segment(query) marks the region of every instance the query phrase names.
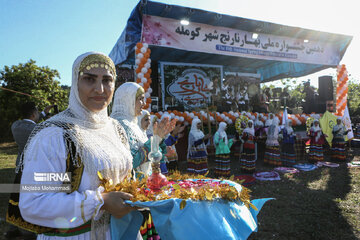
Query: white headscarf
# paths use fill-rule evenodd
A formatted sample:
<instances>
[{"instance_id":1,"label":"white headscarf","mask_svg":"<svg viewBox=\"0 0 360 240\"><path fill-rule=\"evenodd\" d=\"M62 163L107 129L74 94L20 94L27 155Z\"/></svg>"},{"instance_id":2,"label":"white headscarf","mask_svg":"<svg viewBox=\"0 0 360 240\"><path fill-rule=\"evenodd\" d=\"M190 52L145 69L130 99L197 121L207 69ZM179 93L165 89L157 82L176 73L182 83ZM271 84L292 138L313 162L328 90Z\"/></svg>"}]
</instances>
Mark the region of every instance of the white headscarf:
<instances>
[{"instance_id":1,"label":"white headscarf","mask_svg":"<svg viewBox=\"0 0 360 240\"><path fill-rule=\"evenodd\" d=\"M188 152L187 157L189 157L191 153L192 155L193 153L193 143L205 137L204 133L201 130L197 128L197 124L201 122L201 120L197 118L194 118L192 121L191 129L189 133L188 140ZM206 150L205 144L203 143L199 146Z\"/></svg>"},{"instance_id":2,"label":"white headscarf","mask_svg":"<svg viewBox=\"0 0 360 240\"><path fill-rule=\"evenodd\" d=\"M321 130L319 122L319 120L315 119L313 122L312 130L315 132ZM318 124L318 126L315 126L315 122L319 123Z\"/></svg>"},{"instance_id":3,"label":"white headscarf","mask_svg":"<svg viewBox=\"0 0 360 240\"><path fill-rule=\"evenodd\" d=\"M113 106L112 109L111 117L119 121L123 126L128 136L131 149L136 151L143 146L148 139L143 133L142 129L138 126L138 119L135 113L135 109L136 95L138 91L141 87L139 84L132 82L127 82L118 87L115 93Z\"/></svg>"},{"instance_id":4,"label":"white headscarf","mask_svg":"<svg viewBox=\"0 0 360 240\"><path fill-rule=\"evenodd\" d=\"M292 127L292 120L288 119L286 125L285 129L286 129L288 135L292 135L294 132L294 131Z\"/></svg>"},{"instance_id":5,"label":"white headscarf","mask_svg":"<svg viewBox=\"0 0 360 240\"><path fill-rule=\"evenodd\" d=\"M255 136L254 124L252 120L249 120L247 124L248 124L247 128L244 129L244 132L249 134L253 136ZM252 127L249 127L249 123L252 123Z\"/></svg>"},{"instance_id":6,"label":"white headscarf","mask_svg":"<svg viewBox=\"0 0 360 240\"><path fill-rule=\"evenodd\" d=\"M315 138L316 142L319 140L322 134L321 128L319 122L319 120L315 119L313 123L313 126L311 128L312 131L316 133L317 131L318 133ZM318 126L315 126L315 122L319 123L318 124Z\"/></svg>"},{"instance_id":7,"label":"white headscarf","mask_svg":"<svg viewBox=\"0 0 360 240\"><path fill-rule=\"evenodd\" d=\"M257 126L258 127L263 127L264 125L264 123L263 122L259 120L259 113L256 117L255 123L253 125Z\"/></svg>"},{"instance_id":8,"label":"white headscarf","mask_svg":"<svg viewBox=\"0 0 360 240\"><path fill-rule=\"evenodd\" d=\"M137 120L135 112L135 107L136 97L137 91L142 87L138 84L134 82L127 82L119 86L115 93L114 97L114 101L112 109L111 117L117 119L125 119L131 122L137 123Z\"/></svg>"},{"instance_id":9,"label":"white headscarf","mask_svg":"<svg viewBox=\"0 0 360 240\"><path fill-rule=\"evenodd\" d=\"M221 139L225 138L224 144L225 142L226 146L228 144L228 140L227 135L225 131L227 124L225 122L221 122L219 125L219 127L217 131L218 135L219 133L219 138Z\"/></svg>"},{"instance_id":10,"label":"white headscarf","mask_svg":"<svg viewBox=\"0 0 360 240\"><path fill-rule=\"evenodd\" d=\"M147 110L143 109L141 112L141 115L138 116L138 124L141 130L144 130L142 131L146 132L146 130L142 128L142 123L141 123L143 118L147 116L150 116L150 114Z\"/></svg>"},{"instance_id":11,"label":"white headscarf","mask_svg":"<svg viewBox=\"0 0 360 240\"><path fill-rule=\"evenodd\" d=\"M74 153L70 147L66 143L66 153L73 155L73 164L79 166L78 158L80 158L84 166L84 170L90 178L89 180L92 190L97 189L100 183L97 175L97 171L101 172L104 178L113 180L114 184L120 183L132 168L132 158L124 129L114 120L108 117L107 107L98 112L94 112L86 108L79 98L78 83L81 67L87 63L95 66L97 64L105 66L115 71L115 67L111 59L102 53L88 52L78 57L73 64L72 77L72 84L70 92L69 105L66 110L37 125L30 136L24 151L24 165L37 160L28 151L28 146L39 136L38 133L45 128L52 127L59 127L63 129L63 133L64 140L70 140L75 144L76 152ZM105 236L108 226L109 218L109 214L105 213L99 220L92 220L91 232L92 238L96 235L99 236ZM55 130L53 134L59 134ZM36 148L29 149L37 151ZM53 152L53 149L48 150Z\"/></svg>"},{"instance_id":12,"label":"white headscarf","mask_svg":"<svg viewBox=\"0 0 360 240\"><path fill-rule=\"evenodd\" d=\"M269 117L266 121L265 124L266 127L270 127L268 126L272 125L272 120L273 122L274 118L273 119L269 118L272 116L273 117L275 116L271 113L270 112Z\"/></svg>"},{"instance_id":13,"label":"white headscarf","mask_svg":"<svg viewBox=\"0 0 360 240\"><path fill-rule=\"evenodd\" d=\"M275 115L270 126L268 130L268 139L270 136L278 138L277 137L279 131L278 128L279 120Z\"/></svg>"},{"instance_id":14,"label":"white headscarf","mask_svg":"<svg viewBox=\"0 0 360 240\"><path fill-rule=\"evenodd\" d=\"M333 128L333 131L337 133L334 134L339 135L344 135L345 131L345 127L344 127L342 122L340 124L336 124ZM339 117L336 119L342 121L342 118L340 117Z\"/></svg>"},{"instance_id":15,"label":"white headscarf","mask_svg":"<svg viewBox=\"0 0 360 240\"><path fill-rule=\"evenodd\" d=\"M154 124L157 119L157 116L155 115L151 115L150 118L150 123L149 127L146 132L147 132L147 136L152 136L153 134L153 128Z\"/></svg>"},{"instance_id":16,"label":"white headscarf","mask_svg":"<svg viewBox=\"0 0 360 240\"><path fill-rule=\"evenodd\" d=\"M194 118L192 122L191 129L189 135L191 134L194 138L194 141L196 141L200 139L204 138L204 134L199 128L198 130L197 124L202 122L201 121L199 118Z\"/></svg>"}]
</instances>

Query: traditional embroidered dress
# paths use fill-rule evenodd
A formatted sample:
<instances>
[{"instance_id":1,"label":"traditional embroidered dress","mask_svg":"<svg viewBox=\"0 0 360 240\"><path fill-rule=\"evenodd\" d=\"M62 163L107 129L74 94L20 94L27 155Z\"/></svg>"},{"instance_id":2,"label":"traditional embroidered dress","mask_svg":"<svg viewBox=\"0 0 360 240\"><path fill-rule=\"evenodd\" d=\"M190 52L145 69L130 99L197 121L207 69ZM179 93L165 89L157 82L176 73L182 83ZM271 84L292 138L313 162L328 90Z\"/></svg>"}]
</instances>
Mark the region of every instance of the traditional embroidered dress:
<instances>
[{"instance_id":1,"label":"traditional embroidered dress","mask_svg":"<svg viewBox=\"0 0 360 240\"><path fill-rule=\"evenodd\" d=\"M310 142L309 157L309 161L311 162L324 161L323 147L324 141L325 143L325 138L319 125L315 127L315 125L314 126L310 128L309 137L310 135ZM318 120L314 120L314 124L316 122L319 124L319 122Z\"/></svg>"},{"instance_id":2,"label":"traditional embroidered dress","mask_svg":"<svg viewBox=\"0 0 360 240\"><path fill-rule=\"evenodd\" d=\"M189 133L188 139L188 143L187 166L187 170L189 173L198 174L205 174L208 170L207 152L204 138L204 134L197 126L198 123L201 123L201 119L196 118L194 120L193 118L191 129Z\"/></svg>"},{"instance_id":3,"label":"traditional embroidered dress","mask_svg":"<svg viewBox=\"0 0 360 240\"><path fill-rule=\"evenodd\" d=\"M255 135L256 139L257 153L258 158L261 159L264 157L265 150L266 148L266 131L263 122L259 120L259 116L262 116L262 114L258 114L254 123Z\"/></svg>"},{"instance_id":4,"label":"traditional embroidered dress","mask_svg":"<svg viewBox=\"0 0 360 240\"><path fill-rule=\"evenodd\" d=\"M71 193L59 192L29 192L20 194L19 202L10 202L14 207L17 203L22 215L16 216L16 212L8 212L7 219L21 227L40 234L37 239L82 239L86 240L95 239L111 239L109 225L109 213L100 210L104 202L101 196L104 189L100 187L97 173L99 170L105 178L112 179L115 183L120 183L132 168L132 158L123 128L115 121L108 117L106 108L98 112L92 112L85 107L79 98L78 85L78 78L84 70L97 65L110 70L115 79L115 67L111 60L106 55L92 52L81 55L74 61L72 83L68 109L39 124L33 131L25 148L23 158L18 170L22 173L21 184L28 184L35 185L40 183L34 180L34 173L57 173L72 172L71 182L72 188ZM41 182L41 184L60 184L64 182Z\"/></svg>"},{"instance_id":5,"label":"traditional embroidered dress","mask_svg":"<svg viewBox=\"0 0 360 240\"><path fill-rule=\"evenodd\" d=\"M256 167L257 153L257 149L255 139L255 132L252 119L247 124L251 123L251 127L247 127L244 131L241 139L243 143L243 151L241 155L240 162L240 167L242 171L251 173L255 171Z\"/></svg>"},{"instance_id":6,"label":"traditional embroidered dress","mask_svg":"<svg viewBox=\"0 0 360 240\"><path fill-rule=\"evenodd\" d=\"M240 157L241 152L242 150L241 146L241 142L240 141L236 141L233 145L232 147L233 151L233 156L236 157ZM239 135L239 134L236 130L235 137L236 139L240 139L241 135Z\"/></svg>"},{"instance_id":7,"label":"traditional embroidered dress","mask_svg":"<svg viewBox=\"0 0 360 240\"><path fill-rule=\"evenodd\" d=\"M176 136L172 134L168 134L168 135L165 140L166 147L167 151L166 155L165 155L167 159L167 163L166 164L168 171L173 171L178 170L178 156L176 150L175 144L176 144L178 140L178 136Z\"/></svg>"},{"instance_id":8,"label":"traditional embroidered dress","mask_svg":"<svg viewBox=\"0 0 360 240\"><path fill-rule=\"evenodd\" d=\"M221 177L230 177L230 149L233 143L232 139L228 140L227 135L225 131L226 127L227 126L225 122L221 122L219 125L218 131L215 133L214 138L214 142L216 150L215 163L216 163L215 168L215 175Z\"/></svg>"},{"instance_id":9,"label":"traditional embroidered dress","mask_svg":"<svg viewBox=\"0 0 360 240\"><path fill-rule=\"evenodd\" d=\"M294 148L295 148L296 161L301 161L303 159L305 147L305 143L303 139L300 137L296 137L295 140Z\"/></svg>"},{"instance_id":10,"label":"traditional embroidered dress","mask_svg":"<svg viewBox=\"0 0 360 240\"><path fill-rule=\"evenodd\" d=\"M266 144L266 148L264 156L264 163L267 163L271 165L279 166L281 165L280 150L279 151L278 132L279 134L278 125L279 121L278 118L274 118L270 125L268 129L267 136Z\"/></svg>"},{"instance_id":11,"label":"traditional embroidered dress","mask_svg":"<svg viewBox=\"0 0 360 240\"><path fill-rule=\"evenodd\" d=\"M296 159L296 155L294 147L295 143L295 134L292 127L291 126L292 122L293 121L289 120L286 127L281 130L283 138L282 142L281 151L281 157L282 165L287 166L293 166L295 163Z\"/></svg>"},{"instance_id":12,"label":"traditional embroidered dress","mask_svg":"<svg viewBox=\"0 0 360 240\"><path fill-rule=\"evenodd\" d=\"M126 82L117 89L115 93L113 106L111 116L120 122L120 123L124 128L127 134L132 156L133 156L133 167L137 172L137 176L142 174L149 175L151 172L151 167L148 155L151 150L151 140L147 136L146 132L141 129L138 124L138 119L135 112L135 106L136 98L144 92L143 88L135 82ZM144 220L140 230L143 239L160 239L152 221L152 218L149 211L141 211L144 217ZM159 147L164 157L166 153L166 146L162 140L162 142ZM160 137L156 135L152 137Z\"/></svg>"},{"instance_id":13,"label":"traditional embroidered dress","mask_svg":"<svg viewBox=\"0 0 360 240\"><path fill-rule=\"evenodd\" d=\"M345 128L342 124L338 124L333 127L333 132L332 130L333 136L331 152L331 160L336 161L344 161L346 160L346 156L345 147L346 143L344 137L347 133Z\"/></svg>"}]
</instances>

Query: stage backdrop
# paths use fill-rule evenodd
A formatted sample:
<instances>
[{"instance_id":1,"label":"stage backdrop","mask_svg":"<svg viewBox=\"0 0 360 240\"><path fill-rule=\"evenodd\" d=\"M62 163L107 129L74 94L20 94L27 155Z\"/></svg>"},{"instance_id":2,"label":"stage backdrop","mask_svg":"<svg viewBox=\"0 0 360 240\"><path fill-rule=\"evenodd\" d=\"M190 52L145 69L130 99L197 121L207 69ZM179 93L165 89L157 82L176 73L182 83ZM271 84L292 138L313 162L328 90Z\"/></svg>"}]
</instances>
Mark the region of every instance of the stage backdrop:
<instances>
[{"instance_id":1,"label":"stage backdrop","mask_svg":"<svg viewBox=\"0 0 360 240\"><path fill-rule=\"evenodd\" d=\"M190 51L210 53L242 57L282 61L304 63L330 65L334 66L338 64L340 57L339 48L329 42L323 41L314 41L310 40L306 42L302 39L266 34L261 33L255 38L252 32L235 29L192 22L188 26L181 25L179 20L147 15L143 16L142 34L141 38L143 43L147 43L151 45L180 49Z\"/></svg>"},{"instance_id":2,"label":"stage backdrop","mask_svg":"<svg viewBox=\"0 0 360 240\"><path fill-rule=\"evenodd\" d=\"M206 106L210 101L212 87L214 78L218 80L219 88L221 87L223 76L223 70L222 66L214 65L192 64L180 63L160 62L162 82L162 103L164 108L166 103L166 105L174 105L176 101L180 104L184 106L186 110L191 110L195 108L201 108Z\"/></svg>"}]
</instances>

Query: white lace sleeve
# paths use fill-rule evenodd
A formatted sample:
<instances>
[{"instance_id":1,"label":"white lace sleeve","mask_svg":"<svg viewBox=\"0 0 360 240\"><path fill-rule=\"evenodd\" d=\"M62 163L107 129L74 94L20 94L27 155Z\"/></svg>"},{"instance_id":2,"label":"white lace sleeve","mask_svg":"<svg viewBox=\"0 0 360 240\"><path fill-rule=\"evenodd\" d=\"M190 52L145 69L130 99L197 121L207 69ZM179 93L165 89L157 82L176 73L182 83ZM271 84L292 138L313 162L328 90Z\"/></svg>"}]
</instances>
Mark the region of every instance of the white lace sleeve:
<instances>
[{"instance_id":1,"label":"white lace sleeve","mask_svg":"<svg viewBox=\"0 0 360 240\"><path fill-rule=\"evenodd\" d=\"M59 192L20 192L19 206L21 214L26 221L38 225L55 228L72 228L83 224L92 218L96 218L103 203L101 196L101 188L93 190L86 190L82 192L75 191L71 193ZM21 184L29 184L33 185L40 184L61 184L61 182L43 182L35 181L34 177L34 173L64 173L66 170L66 150L63 135L63 129L56 127L49 127L40 131L32 140L29 145L24 158L24 167L21 182Z\"/></svg>"}]
</instances>

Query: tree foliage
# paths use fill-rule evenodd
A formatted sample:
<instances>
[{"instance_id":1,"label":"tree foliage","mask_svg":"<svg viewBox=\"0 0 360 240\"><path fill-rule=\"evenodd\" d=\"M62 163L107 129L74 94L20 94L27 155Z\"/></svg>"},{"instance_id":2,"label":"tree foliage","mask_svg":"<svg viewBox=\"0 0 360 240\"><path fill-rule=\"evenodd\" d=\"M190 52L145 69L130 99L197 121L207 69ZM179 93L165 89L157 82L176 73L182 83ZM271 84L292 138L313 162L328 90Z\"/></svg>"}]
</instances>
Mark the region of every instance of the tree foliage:
<instances>
[{"instance_id":1,"label":"tree foliage","mask_svg":"<svg viewBox=\"0 0 360 240\"><path fill-rule=\"evenodd\" d=\"M0 130L2 139L6 139L11 138L11 131L10 127L13 122L21 117L20 108L24 102L31 101L35 102L39 110L42 111L46 106L56 104L58 107L59 111L65 110L67 106L68 102L69 89L64 86L60 86L60 83L56 79L60 78L58 71L45 66L37 66L35 61L30 59L27 63L10 66L5 66L0 72L0 82L2 87L30 95L34 97L25 96L21 94L3 90L0 90Z\"/></svg>"},{"instance_id":2,"label":"tree foliage","mask_svg":"<svg viewBox=\"0 0 360 240\"><path fill-rule=\"evenodd\" d=\"M290 108L297 108L302 106L302 102L305 98L304 87L303 82L296 85L296 81L292 79L281 79L282 88L287 88L290 95L290 99L288 100L287 105ZM354 79L350 79L348 83L348 102L349 112L351 117L360 117L360 80ZM270 109L276 112L281 110L276 103L270 104ZM333 80L333 85L336 93L336 78L337 77L333 76L334 82ZM263 86L262 89L268 87L274 90L275 86L271 84L270 86ZM334 96L334 101L336 104L336 94Z\"/></svg>"},{"instance_id":3,"label":"tree foliage","mask_svg":"<svg viewBox=\"0 0 360 240\"><path fill-rule=\"evenodd\" d=\"M353 117L357 116L358 118L360 115L360 81L357 81L353 79L354 80L349 81L348 84L348 104L350 116Z\"/></svg>"},{"instance_id":4,"label":"tree foliage","mask_svg":"<svg viewBox=\"0 0 360 240\"><path fill-rule=\"evenodd\" d=\"M286 87L286 90L289 94L290 97L286 100L286 106L291 109L296 110L294 109L298 109L303 106L303 101L305 98L304 87L303 83L298 83L297 85L297 81L293 79L287 78L289 79L284 79L280 80L282 85L281 90L283 91ZM281 106L281 100L282 100L280 96L276 96L280 99L279 100L278 102L274 101L271 102L269 108L270 106L270 111L276 113L283 110ZM274 93L275 85L271 84L267 86L265 85L262 86L263 91L266 88L270 88L273 94L272 95L274 98Z\"/></svg>"}]
</instances>

